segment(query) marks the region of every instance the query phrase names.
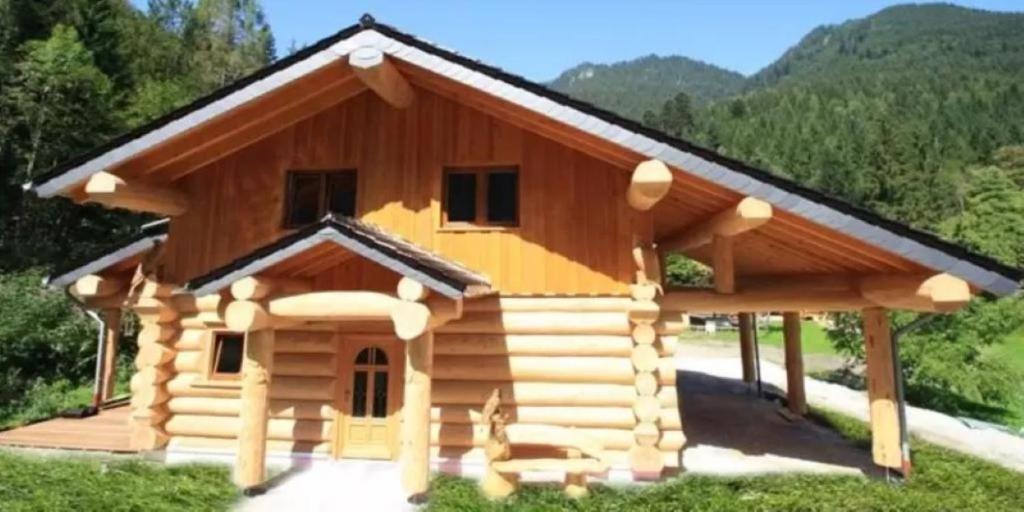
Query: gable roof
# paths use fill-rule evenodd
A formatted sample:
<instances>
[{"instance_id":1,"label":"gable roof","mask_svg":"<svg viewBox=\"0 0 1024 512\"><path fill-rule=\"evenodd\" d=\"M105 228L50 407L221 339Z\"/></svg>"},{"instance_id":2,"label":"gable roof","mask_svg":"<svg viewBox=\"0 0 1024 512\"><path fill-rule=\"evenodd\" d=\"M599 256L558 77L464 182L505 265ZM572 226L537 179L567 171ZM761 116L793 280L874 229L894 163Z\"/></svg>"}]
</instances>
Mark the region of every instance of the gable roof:
<instances>
[{"instance_id":1,"label":"gable roof","mask_svg":"<svg viewBox=\"0 0 1024 512\"><path fill-rule=\"evenodd\" d=\"M354 48L372 46L395 58L516 105L649 158L661 160L678 171L688 173L735 192L763 200L777 208L940 272L947 272L989 292L1001 295L1016 291L1024 272L924 232L807 188L779 176L671 136L491 66L470 59L379 23L367 14L356 24L234 83L36 177L25 186L43 197L53 196L96 173L112 167L221 114L347 56Z\"/></svg>"},{"instance_id":2,"label":"gable roof","mask_svg":"<svg viewBox=\"0 0 1024 512\"><path fill-rule=\"evenodd\" d=\"M204 275L190 280L183 288L197 296L215 293L239 279L253 275L274 265L326 242L337 245L399 274L416 280L436 292L453 299L485 295L491 292L490 283L487 278L452 261L439 256L366 222L351 218L328 215L319 222L287 235Z\"/></svg>"},{"instance_id":3,"label":"gable roof","mask_svg":"<svg viewBox=\"0 0 1024 512\"><path fill-rule=\"evenodd\" d=\"M98 256L85 261L78 262L57 270L44 279L44 285L54 288L63 288L75 282L82 277L102 271L123 261L140 256L165 241L167 237L168 220L165 219L143 225L137 235L113 245L104 251Z\"/></svg>"}]
</instances>

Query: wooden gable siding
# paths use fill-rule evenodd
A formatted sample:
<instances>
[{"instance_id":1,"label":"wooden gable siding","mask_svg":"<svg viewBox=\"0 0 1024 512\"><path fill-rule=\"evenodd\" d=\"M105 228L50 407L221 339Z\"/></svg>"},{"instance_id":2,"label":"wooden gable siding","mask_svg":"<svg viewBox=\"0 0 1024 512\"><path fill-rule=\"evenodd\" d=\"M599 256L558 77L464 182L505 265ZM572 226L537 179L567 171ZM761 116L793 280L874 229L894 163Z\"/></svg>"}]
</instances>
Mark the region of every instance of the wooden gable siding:
<instances>
[{"instance_id":1,"label":"wooden gable siding","mask_svg":"<svg viewBox=\"0 0 1024 512\"><path fill-rule=\"evenodd\" d=\"M359 217L488 275L502 293L625 293L632 276L631 248L635 232L650 233L650 219L631 210L624 200L629 172L426 90L417 89L416 103L406 110L396 110L368 91L215 162L182 179L192 202L191 210L171 222L165 273L170 280L183 281L226 263L280 237L285 177L287 169L357 168ZM521 226L511 229L454 231L440 227L441 174L444 166L519 165Z\"/></svg>"}]
</instances>

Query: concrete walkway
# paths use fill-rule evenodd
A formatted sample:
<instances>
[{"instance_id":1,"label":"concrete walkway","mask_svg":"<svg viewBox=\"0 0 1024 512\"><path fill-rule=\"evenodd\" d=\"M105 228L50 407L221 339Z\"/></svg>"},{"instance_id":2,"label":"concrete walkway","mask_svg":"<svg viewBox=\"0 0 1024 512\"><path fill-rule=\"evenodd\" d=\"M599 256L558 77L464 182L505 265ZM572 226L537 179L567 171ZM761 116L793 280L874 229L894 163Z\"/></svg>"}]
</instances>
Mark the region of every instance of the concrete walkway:
<instances>
[{"instance_id":1,"label":"concrete walkway","mask_svg":"<svg viewBox=\"0 0 1024 512\"><path fill-rule=\"evenodd\" d=\"M282 474L273 480L270 490L265 494L251 498L243 498L235 510L247 512L306 511L310 512L343 510L385 512L402 512L416 509L406 502L400 483L400 472L396 463L388 461L344 460L319 462L308 468Z\"/></svg>"},{"instance_id":2,"label":"concrete walkway","mask_svg":"<svg viewBox=\"0 0 1024 512\"><path fill-rule=\"evenodd\" d=\"M1024 472L1024 438L989 428L973 428L957 418L934 411L908 406L907 415L910 431L914 435L938 445L999 464L1008 468ZM726 352L721 347L682 343L676 357L677 367L685 375L693 373L734 381L740 378L741 370L737 346L730 347ZM804 380L808 404L829 409L868 422L869 407L866 393L839 385L808 378ZM772 362L762 361L763 382L785 391L786 381L784 368ZM688 407L684 402L682 407L685 415Z\"/></svg>"}]
</instances>

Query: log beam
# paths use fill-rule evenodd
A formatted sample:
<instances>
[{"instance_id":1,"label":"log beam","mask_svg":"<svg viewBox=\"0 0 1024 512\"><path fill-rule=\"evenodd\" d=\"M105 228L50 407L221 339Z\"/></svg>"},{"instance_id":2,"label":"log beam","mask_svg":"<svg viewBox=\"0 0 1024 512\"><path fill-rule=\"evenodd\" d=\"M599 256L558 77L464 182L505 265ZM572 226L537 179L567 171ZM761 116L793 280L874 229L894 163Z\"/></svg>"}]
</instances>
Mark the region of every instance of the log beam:
<instances>
[{"instance_id":1,"label":"log beam","mask_svg":"<svg viewBox=\"0 0 1024 512\"><path fill-rule=\"evenodd\" d=\"M265 298L272 294L295 294L309 291L312 287L307 280L299 279L276 278L259 276L250 276L237 280L230 287L233 298L240 300L256 300Z\"/></svg>"},{"instance_id":2,"label":"log beam","mask_svg":"<svg viewBox=\"0 0 1024 512\"><path fill-rule=\"evenodd\" d=\"M415 93L408 81L381 50L371 47L360 47L351 52L349 56L349 63L355 74L366 86L374 91L381 99L398 109L409 107L415 98Z\"/></svg>"},{"instance_id":3,"label":"log beam","mask_svg":"<svg viewBox=\"0 0 1024 512\"><path fill-rule=\"evenodd\" d=\"M80 278L74 283L74 291L75 295L83 299L109 297L126 288L127 284L127 280L107 277L96 275L88 275Z\"/></svg>"},{"instance_id":4,"label":"log beam","mask_svg":"<svg viewBox=\"0 0 1024 512\"><path fill-rule=\"evenodd\" d=\"M880 466L902 470L902 455L900 437L900 424L896 401L894 365L889 321L886 311L880 307L863 310L863 329L865 338L870 416L870 424L872 435L872 453L874 462Z\"/></svg>"},{"instance_id":5,"label":"log beam","mask_svg":"<svg viewBox=\"0 0 1024 512\"><path fill-rule=\"evenodd\" d=\"M712 243L712 262L714 287L716 292L724 294L733 294L736 290L736 286L734 262L734 247L733 238L714 235Z\"/></svg>"},{"instance_id":6,"label":"log beam","mask_svg":"<svg viewBox=\"0 0 1024 512\"><path fill-rule=\"evenodd\" d=\"M658 243L660 250L668 252L682 252L702 246L710 244L715 236L728 237L733 237L759 227L769 221L773 215L772 206L768 203L752 197L747 197L735 205L715 215L709 219L697 225L662 240Z\"/></svg>"},{"instance_id":7,"label":"log beam","mask_svg":"<svg viewBox=\"0 0 1024 512\"><path fill-rule=\"evenodd\" d=\"M785 363L787 378L787 406L792 413L801 416L806 415L806 398L804 386L804 376L801 339L800 313L796 312L786 312L783 316L783 327L785 351Z\"/></svg>"},{"instance_id":8,"label":"log beam","mask_svg":"<svg viewBox=\"0 0 1024 512\"><path fill-rule=\"evenodd\" d=\"M864 297L886 308L946 313L958 310L967 304L971 297L970 287L966 281L945 273L933 275L879 275L862 278L860 282L860 291Z\"/></svg>"},{"instance_id":9,"label":"log beam","mask_svg":"<svg viewBox=\"0 0 1024 512\"><path fill-rule=\"evenodd\" d=\"M430 454L430 435L431 385L433 370L433 333L428 332L407 342L406 347L406 361L403 415L401 430L401 466L403 487L409 497L421 496L427 491L429 484Z\"/></svg>"},{"instance_id":10,"label":"log beam","mask_svg":"<svg viewBox=\"0 0 1024 512\"><path fill-rule=\"evenodd\" d=\"M648 160L637 165L632 174L630 184L627 191L627 201L632 208L642 211L650 210L656 204L669 192L672 182L672 173L665 164L659 160Z\"/></svg>"},{"instance_id":11,"label":"log beam","mask_svg":"<svg viewBox=\"0 0 1024 512\"><path fill-rule=\"evenodd\" d=\"M101 312L105 327L104 346L99 397L101 402L105 402L111 399L114 394L116 383L118 349L120 336L121 314L121 309L108 309Z\"/></svg>"},{"instance_id":12,"label":"log beam","mask_svg":"<svg viewBox=\"0 0 1024 512\"><path fill-rule=\"evenodd\" d=\"M274 330L248 331L245 346L243 365L240 408L241 422L238 437L239 441L235 472L235 482L240 488L249 489L261 485L266 479L265 464L269 411L270 385L273 365L274 347Z\"/></svg>"},{"instance_id":13,"label":"log beam","mask_svg":"<svg viewBox=\"0 0 1024 512\"><path fill-rule=\"evenodd\" d=\"M178 216L184 214L188 208L188 200L186 194L173 189L126 181L118 176L105 172L100 172L92 176L85 185L85 191L88 201L99 203L109 207L120 208L169 216Z\"/></svg>"}]
</instances>

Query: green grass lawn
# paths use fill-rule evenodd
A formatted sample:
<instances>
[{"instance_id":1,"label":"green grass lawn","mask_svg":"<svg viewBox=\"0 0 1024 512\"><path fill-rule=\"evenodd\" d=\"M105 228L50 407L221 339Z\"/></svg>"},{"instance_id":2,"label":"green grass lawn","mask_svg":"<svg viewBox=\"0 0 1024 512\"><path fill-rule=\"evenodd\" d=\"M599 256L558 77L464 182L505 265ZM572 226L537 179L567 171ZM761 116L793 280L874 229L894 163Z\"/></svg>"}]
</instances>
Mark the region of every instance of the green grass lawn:
<instances>
[{"instance_id":1,"label":"green grass lawn","mask_svg":"<svg viewBox=\"0 0 1024 512\"><path fill-rule=\"evenodd\" d=\"M830 355L837 353L827 338L825 329L816 323L809 321L803 321L801 325L801 335L803 351L807 354L825 354ZM758 333L758 342L765 346L782 347L783 343L782 325L778 322L767 326L761 326ZM714 334L707 334L697 331L685 332L681 337L684 340L713 340L738 341L738 331L719 331Z\"/></svg>"},{"instance_id":2,"label":"green grass lawn","mask_svg":"<svg viewBox=\"0 0 1024 512\"><path fill-rule=\"evenodd\" d=\"M24 511L182 511L227 510L239 497L231 481L228 468L202 465L170 466L137 460L106 461L81 457L69 458L45 457L0 451L0 509L5 512Z\"/></svg>"},{"instance_id":3,"label":"green grass lawn","mask_svg":"<svg viewBox=\"0 0 1024 512\"><path fill-rule=\"evenodd\" d=\"M863 511L867 510L908 511L982 510L986 511L1019 510L1024 502L1024 475L969 457L957 454L922 442L915 442L913 478L905 485L893 485L880 480L849 476L798 475L731 478L696 476L682 476L663 483L645 487L617 487L595 486L590 496L578 501L566 499L557 487L529 485L505 502L491 503L479 493L475 482L447 476L438 477L428 510L441 511L555 510L610 511L754 510ZM831 413L820 413L819 418L868 450L869 432L864 423Z\"/></svg>"}]
</instances>

